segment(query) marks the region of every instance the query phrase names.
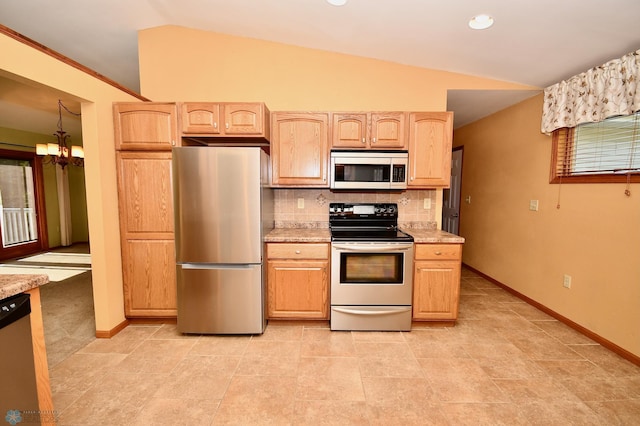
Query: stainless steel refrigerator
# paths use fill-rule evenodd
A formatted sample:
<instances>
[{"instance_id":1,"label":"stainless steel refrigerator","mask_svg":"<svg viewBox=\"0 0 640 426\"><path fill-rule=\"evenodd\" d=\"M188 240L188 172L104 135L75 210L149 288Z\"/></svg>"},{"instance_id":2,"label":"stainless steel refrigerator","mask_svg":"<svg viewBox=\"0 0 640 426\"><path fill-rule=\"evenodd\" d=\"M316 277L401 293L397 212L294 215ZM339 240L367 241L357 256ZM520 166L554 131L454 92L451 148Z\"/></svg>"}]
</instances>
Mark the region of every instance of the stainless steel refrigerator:
<instances>
[{"instance_id":1,"label":"stainless steel refrigerator","mask_svg":"<svg viewBox=\"0 0 640 426\"><path fill-rule=\"evenodd\" d=\"M265 304L266 267L263 263L264 255L264 237L273 227L273 191L270 187L268 155L259 147L174 147L172 158L172 175L175 221L177 296L177 330L183 333L222 334L261 334L266 326Z\"/></svg>"}]
</instances>

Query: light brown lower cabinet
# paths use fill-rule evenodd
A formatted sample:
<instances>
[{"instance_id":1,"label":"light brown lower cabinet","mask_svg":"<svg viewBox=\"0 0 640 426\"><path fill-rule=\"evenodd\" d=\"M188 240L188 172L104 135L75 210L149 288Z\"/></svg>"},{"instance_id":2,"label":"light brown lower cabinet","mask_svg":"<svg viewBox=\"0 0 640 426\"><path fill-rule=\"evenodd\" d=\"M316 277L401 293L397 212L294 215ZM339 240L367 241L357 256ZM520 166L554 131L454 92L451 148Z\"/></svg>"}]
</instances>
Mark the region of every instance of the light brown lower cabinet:
<instances>
[{"instance_id":1,"label":"light brown lower cabinet","mask_svg":"<svg viewBox=\"0 0 640 426\"><path fill-rule=\"evenodd\" d=\"M312 319L325 320L329 318L329 245L325 243L268 243L267 248L267 314L269 319Z\"/></svg>"},{"instance_id":2,"label":"light brown lower cabinet","mask_svg":"<svg viewBox=\"0 0 640 426\"><path fill-rule=\"evenodd\" d=\"M460 289L461 261L462 244L415 244L414 256L413 321L448 321L457 320Z\"/></svg>"},{"instance_id":3,"label":"light brown lower cabinet","mask_svg":"<svg viewBox=\"0 0 640 426\"><path fill-rule=\"evenodd\" d=\"M123 280L125 303L125 316L130 317L175 317L177 313L177 301L175 255L175 245L173 239L129 239L123 245Z\"/></svg>"}]
</instances>

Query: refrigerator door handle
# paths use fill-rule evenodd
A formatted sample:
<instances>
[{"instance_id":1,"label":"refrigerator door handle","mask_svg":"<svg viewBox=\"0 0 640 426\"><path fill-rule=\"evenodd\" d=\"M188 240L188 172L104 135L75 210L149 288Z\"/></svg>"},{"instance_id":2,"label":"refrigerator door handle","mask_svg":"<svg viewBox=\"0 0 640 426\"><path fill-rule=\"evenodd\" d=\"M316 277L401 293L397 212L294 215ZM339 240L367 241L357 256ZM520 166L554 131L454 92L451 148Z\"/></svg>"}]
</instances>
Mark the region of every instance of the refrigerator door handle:
<instances>
[{"instance_id":1,"label":"refrigerator door handle","mask_svg":"<svg viewBox=\"0 0 640 426\"><path fill-rule=\"evenodd\" d=\"M256 266L260 266L260 264L221 264L199 263L177 263L183 269L238 269L238 270L255 268Z\"/></svg>"}]
</instances>

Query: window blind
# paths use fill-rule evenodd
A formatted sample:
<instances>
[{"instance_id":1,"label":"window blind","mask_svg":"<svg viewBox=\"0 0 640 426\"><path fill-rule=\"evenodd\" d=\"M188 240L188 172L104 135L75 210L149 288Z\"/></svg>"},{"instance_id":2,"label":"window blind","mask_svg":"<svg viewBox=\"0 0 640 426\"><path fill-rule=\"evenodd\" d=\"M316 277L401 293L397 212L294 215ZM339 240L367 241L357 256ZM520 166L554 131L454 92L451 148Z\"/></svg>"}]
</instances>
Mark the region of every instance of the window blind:
<instances>
[{"instance_id":1,"label":"window blind","mask_svg":"<svg viewBox=\"0 0 640 426\"><path fill-rule=\"evenodd\" d=\"M555 177L585 176L594 175L623 175L640 173L640 114L636 113L632 115L615 117L596 123L585 123L573 128L566 128L558 129L554 135L557 140L555 147Z\"/></svg>"}]
</instances>

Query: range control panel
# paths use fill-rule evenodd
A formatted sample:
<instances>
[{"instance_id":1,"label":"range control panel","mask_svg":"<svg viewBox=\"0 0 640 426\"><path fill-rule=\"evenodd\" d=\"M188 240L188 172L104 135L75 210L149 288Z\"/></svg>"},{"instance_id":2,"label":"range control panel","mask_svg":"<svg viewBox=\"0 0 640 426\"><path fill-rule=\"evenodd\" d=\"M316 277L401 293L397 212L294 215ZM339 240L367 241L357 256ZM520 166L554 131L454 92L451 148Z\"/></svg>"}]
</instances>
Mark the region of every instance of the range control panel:
<instances>
[{"instance_id":1,"label":"range control panel","mask_svg":"<svg viewBox=\"0 0 640 426\"><path fill-rule=\"evenodd\" d=\"M352 218L356 219L377 218L393 218L397 217L398 211L397 203L330 203L329 210L330 217Z\"/></svg>"}]
</instances>

